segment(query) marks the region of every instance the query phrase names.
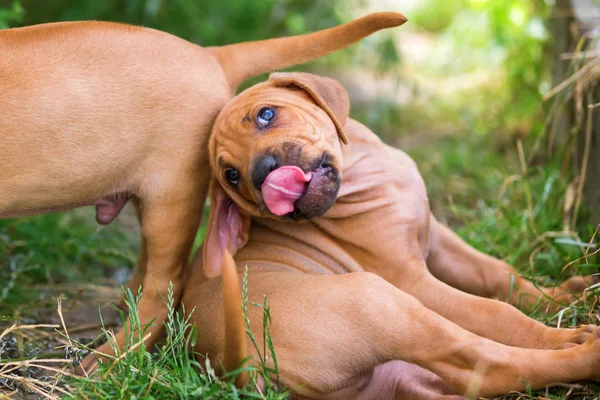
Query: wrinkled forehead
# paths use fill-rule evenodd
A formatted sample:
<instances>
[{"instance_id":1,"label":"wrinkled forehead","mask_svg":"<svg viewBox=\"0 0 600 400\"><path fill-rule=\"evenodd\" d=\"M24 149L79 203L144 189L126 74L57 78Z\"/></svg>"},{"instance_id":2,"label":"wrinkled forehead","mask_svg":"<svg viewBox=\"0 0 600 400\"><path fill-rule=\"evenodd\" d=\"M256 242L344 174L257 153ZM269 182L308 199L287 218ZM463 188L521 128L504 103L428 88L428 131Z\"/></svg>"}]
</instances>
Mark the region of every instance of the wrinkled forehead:
<instances>
[{"instance_id":1,"label":"wrinkled forehead","mask_svg":"<svg viewBox=\"0 0 600 400\"><path fill-rule=\"evenodd\" d=\"M238 95L225 106L219 115L214 125L210 145L211 158L214 162L215 153L217 149L233 141L238 145L243 145L243 142L252 140L252 135L243 134L249 127L253 127L253 123L259 110L266 106L281 107L300 107L302 106L317 107L310 99L310 98L304 91L287 88L274 87L266 83L261 83L246 90Z\"/></svg>"},{"instance_id":2,"label":"wrinkled forehead","mask_svg":"<svg viewBox=\"0 0 600 400\"><path fill-rule=\"evenodd\" d=\"M275 87L265 82L252 87L239 94L226 105L220 115L219 121L217 121L217 125L227 119L233 116L237 116L237 122L242 123L244 117L252 117L249 113L256 111L263 106L298 106L305 102L312 103L309 96L302 89Z\"/></svg>"}]
</instances>

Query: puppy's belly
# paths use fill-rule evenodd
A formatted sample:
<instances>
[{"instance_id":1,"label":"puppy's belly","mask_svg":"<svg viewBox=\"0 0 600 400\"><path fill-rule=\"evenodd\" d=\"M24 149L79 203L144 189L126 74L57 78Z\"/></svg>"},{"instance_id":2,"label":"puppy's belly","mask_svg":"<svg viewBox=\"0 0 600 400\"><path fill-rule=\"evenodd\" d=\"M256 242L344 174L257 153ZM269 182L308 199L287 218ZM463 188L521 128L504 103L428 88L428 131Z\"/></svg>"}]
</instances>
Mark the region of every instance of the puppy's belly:
<instances>
[{"instance_id":1,"label":"puppy's belly","mask_svg":"<svg viewBox=\"0 0 600 400\"><path fill-rule=\"evenodd\" d=\"M132 196L129 192L123 191L104 196L97 200L53 205L39 208L31 207L20 207L17 202L16 206L11 209L0 210L0 219L21 217L30 215L66 211L85 206L96 206L96 221L100 224L106 225L110 223L116 218Z\"/></svg>"},{"instance_id":2,"label":"puppy's belly","mask_svg":"<svg viewBox=\"0 0 600 400\"><path fill-rule=\"evenodd\" d=\"M441 399L443 398L454 399L458 398L454 390L449 386L438 376L432 372L416 365L403 361L398 360L387 362L376 367L371 374L367 374L364 381L357 380L357 385L362 385L366 381L366 385L360 387L357 397L358 400L400 399Z\"/></svg>"}]
</instances>

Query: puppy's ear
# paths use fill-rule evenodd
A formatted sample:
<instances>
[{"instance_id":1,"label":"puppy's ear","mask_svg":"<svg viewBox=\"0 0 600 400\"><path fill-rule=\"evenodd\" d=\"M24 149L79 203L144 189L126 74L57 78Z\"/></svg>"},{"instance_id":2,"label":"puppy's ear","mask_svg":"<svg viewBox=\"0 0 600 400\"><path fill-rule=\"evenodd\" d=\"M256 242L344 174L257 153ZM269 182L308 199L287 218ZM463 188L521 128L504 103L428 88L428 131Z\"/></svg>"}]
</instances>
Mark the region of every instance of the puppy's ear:
<instances>
[{"instance_id":1,"label":"puppy's ear","mask_svg":"<svg viewBox=\"0 0 600 400\"><path fill-rule=\"evenodd\" d=\"M274 73L270 75L268 82L272 83L276 87L295 87L301 89L309 95L317 105L323 109L328 114L335 126L340 139L345 144L349 143L344 133L343 128L347 121L349 114L349 101L347 93L342 85L336 81L326 77L305 73L296 72L294 73Z\"/></svg>"},{"instance_id":2,"label":"puppy's ear","mask_svg":"<svg viewBox=\"0 0 600 400\"><path fill-rule=\"evenodd\" d=\"M203 251L203 263L205 275L210 278L221 275L221 264L226 249L233 256L247 243L251 217L241 214L238 207L222 188L218 182L213 178L210 185L211 210L205 240Z\"/></svg>"}]
</instances>

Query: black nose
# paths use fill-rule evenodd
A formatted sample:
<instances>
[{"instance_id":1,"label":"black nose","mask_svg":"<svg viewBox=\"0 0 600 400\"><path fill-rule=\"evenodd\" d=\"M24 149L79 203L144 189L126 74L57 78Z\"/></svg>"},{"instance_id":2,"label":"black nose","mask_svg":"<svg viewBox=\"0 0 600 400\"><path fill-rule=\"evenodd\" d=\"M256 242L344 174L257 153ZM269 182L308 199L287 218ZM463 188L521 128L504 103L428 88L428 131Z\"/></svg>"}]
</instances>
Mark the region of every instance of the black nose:
<instances>
[{"instance_id":1,"label":"black nose","mask_svg":"<svg viewBox=\"0 0 600 400\"><path fill-rule=\"evenodd\" d=\"M269 173L276 169L280 166L279 162L274 156L270 155L265 155L258 159L254 166L254 170L252 176L252 181L255 187L260 190Z\"/></svg>"}]
</instances>

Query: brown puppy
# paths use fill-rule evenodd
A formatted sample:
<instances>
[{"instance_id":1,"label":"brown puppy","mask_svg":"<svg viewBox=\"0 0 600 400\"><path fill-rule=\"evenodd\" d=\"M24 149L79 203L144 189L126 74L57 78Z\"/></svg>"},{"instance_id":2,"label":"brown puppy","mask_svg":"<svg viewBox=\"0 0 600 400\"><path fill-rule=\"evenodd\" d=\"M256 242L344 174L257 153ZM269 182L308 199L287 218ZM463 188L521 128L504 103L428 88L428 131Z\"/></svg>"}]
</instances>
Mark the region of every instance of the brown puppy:
<instances>
[{"instance_id":1,"label":"brown puppy","mask_svg":"<svg viewBox=\"0 0 600 400\"><path fill-rule=\"evenodd\" d=\"M142 325L155 319L149 346L158 338L167 311L160 297L166 295L169 282L173 282L176 301L181 293L180 274L199 224L210 175L206 149L209 129L219 111L245 79L264 72L312 60L342 48L380 29L401 25L407 19L398 13L377 13L341 26L307 35L205 49L171 35L151 29L103 22L77 22L49 24L0 31L0 201L0 219L68 209L85 205L95 205L97 222L107 224L114 219L130 198L135 203L142 230L141 254L137 272L129 286L135 290L143 283L144 293L138 308ZM113 353L107 344L98 349L100 353ZM116 342L123 346L125 336L119 332ZM88 368L94 359L89 356L84 365Z\"/></svg>"},{"instance_id":2,"label":"brown puppy","mask_svg":"<svg viewBox=\"0 0 600 400\"><path fill-rule=\"evenodd\" d=\"M238 269L249 268L249 300L258 302L266 292L271 306L273 340L283 383L307 397L351 397L374 385L407 389L402 380L407 369L388 365L400 359L429 369L463 394L477 366L483 372L478 393L485 396L523 389L528 382L534 389L557 382L600 378L600 329L590 326L573 329L553 329L527 317L509 304L479 296L508 299L511 276L520 295L537 298L541 295L509 266L470 247L431 216L424 184L413 161L403 152L385 145L366 127L348 118L349 106L345 90L334 80L301 73L276 75L240 94L223 109L216 121L209 144L213 178L211 185L212 210L203 255L198 253L182 299L188 310L200 304L193 317L202 339L195 349L218 362L225 349L225 368L235 367L243 345L235 343L235 328L228 327L227 344L223 347L223 317L220 310L221 279L209 279L233 262L228 253L234 254ZM260 310L250 309L253 320L260 320ZM587 279L576 277L568 282L584 285ZM223 275L228 289L232 284L231 274ZM378 368L389 368L388 373L378 373ZM226 306L228 318L233 305Z\"/></svg>"}]
</instances>

